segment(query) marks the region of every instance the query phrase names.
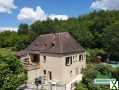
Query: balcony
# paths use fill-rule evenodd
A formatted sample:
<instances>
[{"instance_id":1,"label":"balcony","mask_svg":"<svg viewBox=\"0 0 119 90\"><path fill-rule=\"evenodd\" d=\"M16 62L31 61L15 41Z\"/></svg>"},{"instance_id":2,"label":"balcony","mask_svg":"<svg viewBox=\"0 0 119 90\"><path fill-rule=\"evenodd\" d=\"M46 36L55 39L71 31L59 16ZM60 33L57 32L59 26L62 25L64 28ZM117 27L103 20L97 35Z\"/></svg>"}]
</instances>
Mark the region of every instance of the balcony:
<instances>
[{"instance_id":1,"label":"balcony","mask_svg":"<svg viewBox=\"0 0 119 90\"><path fill-rule=\"evenodd\" d=\"M28 64L24 66L27 71L38 69L40 69L40 64Z\"/></svg>"}]
</instances>

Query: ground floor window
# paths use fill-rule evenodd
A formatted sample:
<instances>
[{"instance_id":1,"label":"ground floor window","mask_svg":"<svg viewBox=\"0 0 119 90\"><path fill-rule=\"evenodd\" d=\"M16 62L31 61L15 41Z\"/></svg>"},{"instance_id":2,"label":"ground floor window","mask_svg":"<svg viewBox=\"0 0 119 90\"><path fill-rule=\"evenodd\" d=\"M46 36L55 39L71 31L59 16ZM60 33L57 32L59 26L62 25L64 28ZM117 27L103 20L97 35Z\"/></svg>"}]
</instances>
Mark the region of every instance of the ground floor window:
<instances>
[{"instance_id":1,"label":"ground floor window","mask_svg":"<svg viewBox=\"0 0 119 90\"><path fill-rule=\"evenodd\" d=\"M42 71L44 72L44 75L46 75L46 70Z\"/></svg>"},{"instance_id":2,"label":"ground floor window","mask_svg":"<svg viewBox=\"0 0 119 90\"><path fill-rule=\"evenodd\" d=\"M52 72L48 71L48 76L51 81L52 79Z\"/></svg>"}]
</instances>

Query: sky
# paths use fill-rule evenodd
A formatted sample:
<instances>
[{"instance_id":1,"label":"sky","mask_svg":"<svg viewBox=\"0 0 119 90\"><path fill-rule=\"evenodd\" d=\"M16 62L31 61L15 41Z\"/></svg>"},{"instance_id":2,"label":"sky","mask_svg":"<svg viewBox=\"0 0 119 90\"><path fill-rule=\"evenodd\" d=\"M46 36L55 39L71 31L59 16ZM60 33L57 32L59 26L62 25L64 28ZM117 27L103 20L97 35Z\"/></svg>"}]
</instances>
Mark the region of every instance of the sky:
<instances>
[{"instance_id":1,"label":"sky","mask_svg":"<svg viewBox=\"0 0 119 90\"><path fill-rule=\"evenodd\" d=\"M59 20L66 20L71 17L77 17L81 15L86 14L94 10L119 10L119 0L0 0L0 28L6 27L4 28L13 27L19 27L17 26L21 23L28 23L28 24L32 23L37 20L43 21L48 19L46 18L49 18L53 20L56 18Z\"/></svg>"}]
</instances>

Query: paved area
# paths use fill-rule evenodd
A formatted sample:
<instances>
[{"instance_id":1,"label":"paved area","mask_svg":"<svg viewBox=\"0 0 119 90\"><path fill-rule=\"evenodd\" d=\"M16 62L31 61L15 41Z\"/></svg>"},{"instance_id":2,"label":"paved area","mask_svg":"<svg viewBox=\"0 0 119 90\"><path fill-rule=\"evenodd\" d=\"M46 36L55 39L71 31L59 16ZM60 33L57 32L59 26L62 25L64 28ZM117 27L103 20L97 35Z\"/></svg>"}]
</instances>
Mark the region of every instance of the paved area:
<instances>
[{"instance_id":1,"label":"paved area","mask_svg":"<svg viewBox=\"0 0 119 90\"><path fill-rule=\"evenodd\" d=\"M61 86L56 86L54 85L50 86L50 84L46 84L41 86L40 84L37 89L36 85L35 87L35 84L31 84L27 85L27 86L26 88L25 84L24 84L17 89L18 90L65 90L65 87Z\"/></svg>"}]
</instances>

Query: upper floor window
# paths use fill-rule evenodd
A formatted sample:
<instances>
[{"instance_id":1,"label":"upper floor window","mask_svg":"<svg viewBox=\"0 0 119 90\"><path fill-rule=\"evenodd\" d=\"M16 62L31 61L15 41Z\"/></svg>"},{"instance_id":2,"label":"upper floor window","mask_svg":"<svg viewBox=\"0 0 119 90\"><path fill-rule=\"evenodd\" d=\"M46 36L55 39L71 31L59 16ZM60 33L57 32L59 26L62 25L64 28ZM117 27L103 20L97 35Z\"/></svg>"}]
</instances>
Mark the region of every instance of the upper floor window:
<instances>
[{"instance_id":1,"label":"upper floor window","mask_svg":"<svg viewBox=\"0 0 119 90\"><path fill-rule=\"evenodd\" d=\"M46 56L43 56L44 61L42 62L46 63Z\"/></svg>"},{"instance_id":2,"label":"upper floor window","mask_svg":"<svg viewBox=\"0 0 119 90\"><path fill-rule=\"evenodd\" d=\"M32 63L38 64L40 62L39 55L35 54L31 55L32 58L31 59Z\"/></svg>"},{"instance_id":3,"label":"upper floor window","mask_svg":"<svg viewBox=\"0 0 119 90\"><path fill-rule=\"evenodd\" d=\"M77 53L75 56L75 61L78 61L77 57Z\"/></svg>"},{"instance_id":4,"label":"upper floor window","mask_svg":"<svg viewBox=\"0 0 119 90\"><path fill-rule=\"evenodd\" d=\"M83 60L83 55L79 55L79 61Z\"/></svg>"},{"instance_id":5,"label":"upper floor window","mask_svg":"<svg viewBox=\"0 0 119 90\"><path fill-rule=\"evenodd\" d=\"M66 57L65 65L68 66L72 64L72 57Z\"/></svg>"},{"instance_id":6,"label":"upper floor window","mask_svg":"<svg viewBox=\"0 0 119 90\"><path fill-rule=\"evenodd\" d=\"M75 56L73 54L72 59L74 63L75 61Z\"/></svg>"}]
</instances>

